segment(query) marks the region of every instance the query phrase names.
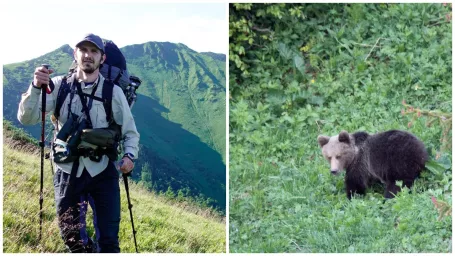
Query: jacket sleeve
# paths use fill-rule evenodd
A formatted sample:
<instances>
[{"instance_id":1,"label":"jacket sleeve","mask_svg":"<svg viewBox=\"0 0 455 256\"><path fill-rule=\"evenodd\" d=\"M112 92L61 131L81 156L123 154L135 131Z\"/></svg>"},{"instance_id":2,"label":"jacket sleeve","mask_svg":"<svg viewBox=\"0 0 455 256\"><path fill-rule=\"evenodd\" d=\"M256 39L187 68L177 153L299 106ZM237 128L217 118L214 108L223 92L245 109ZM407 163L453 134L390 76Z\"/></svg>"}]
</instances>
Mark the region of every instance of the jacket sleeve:
<instances>
[{"instance_id":1,"label":"jacket sleeve","mask_svg":"<svg viewBox=\"0 0 455 256\"><path fill-rule=\"evenodd\" d=\"M18 110L17 117L20 123L27 125L33 125L39 123L41 120L42 111L41 108L41 88L36 88L31 84L26 92L22 94L21 99ZM51 94L46 94L46 113L53 112L55 108L57 95L62 80L62 76L52 78L55 87Z\"/></svg>"},{"instance_id":2,"label":"jacket sleeve","mask_svg":"<svg viewBox=\"0 0 455 256\"><path fill-rule=\"evenodd\" d=\"M140 136L136 128L135 122L128 104L125 96L121 88L117 86L114 86L112 104L113 117L116 123L122 127L123 146L125 153L129 153L134 155L137 160L139 148L139 140Z\"/></svg>"}]
</instances>

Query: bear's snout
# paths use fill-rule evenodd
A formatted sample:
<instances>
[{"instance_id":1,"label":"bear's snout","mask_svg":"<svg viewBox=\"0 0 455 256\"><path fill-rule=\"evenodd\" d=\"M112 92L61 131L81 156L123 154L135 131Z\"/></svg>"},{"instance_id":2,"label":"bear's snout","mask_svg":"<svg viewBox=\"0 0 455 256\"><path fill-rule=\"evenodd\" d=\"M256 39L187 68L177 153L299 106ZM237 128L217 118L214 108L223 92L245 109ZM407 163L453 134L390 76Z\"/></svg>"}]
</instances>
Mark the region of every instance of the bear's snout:
<instances>
[{"instance_id":1,"label":"bear's snout","mask_svg":"<svg viewBox=\"0 0 455 256\"><path fill-rule=\"evenodd\" d=\"M333 176L334 175L338 175L339 174L339 170L335 169L331 170L330 171Z\"/></svg>"}]
</instances>

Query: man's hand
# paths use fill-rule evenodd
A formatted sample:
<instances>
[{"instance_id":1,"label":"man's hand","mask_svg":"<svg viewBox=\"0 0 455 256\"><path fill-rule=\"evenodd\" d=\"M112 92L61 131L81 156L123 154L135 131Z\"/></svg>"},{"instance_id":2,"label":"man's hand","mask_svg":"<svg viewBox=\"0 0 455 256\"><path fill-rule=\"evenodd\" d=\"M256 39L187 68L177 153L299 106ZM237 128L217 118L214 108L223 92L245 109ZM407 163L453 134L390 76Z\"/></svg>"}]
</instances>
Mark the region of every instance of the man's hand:
<instances>
[{"instance_id":1,"label":"man's hand","mask_svg":"<svg viewBox=\"0 0 455 256\"><path fill-rule=\"evenodd\" d=\"M122 160L123 163L121 167L120 165L120 171L125 174L131 172L134 167L134 164L129 157L123 157Z\"/></svg>"},{"instance_id":2,"label":"man's hand","mask_svg":"<svg viewBox=\"0 0 455 256\"><path fill-rule=\"evenodd\" d=\"M34 76L33 85L36 87L41 88L42 85L46 85L49 84L50 74L52 74L54 71L51 69L49 69L49 70L42 66L35 69Z\"/></svg>"}]
</instances>

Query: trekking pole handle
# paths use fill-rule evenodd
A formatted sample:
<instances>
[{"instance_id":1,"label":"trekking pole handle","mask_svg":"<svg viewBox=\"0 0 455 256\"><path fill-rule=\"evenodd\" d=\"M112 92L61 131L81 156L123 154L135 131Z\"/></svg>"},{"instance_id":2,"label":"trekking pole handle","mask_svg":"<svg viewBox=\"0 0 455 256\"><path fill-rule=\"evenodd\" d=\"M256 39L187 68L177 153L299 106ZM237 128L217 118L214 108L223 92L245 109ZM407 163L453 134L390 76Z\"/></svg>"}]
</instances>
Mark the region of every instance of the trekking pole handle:
<instances>
[{"instance_id":1,"label":"trekking pole handle","mask_svg":"<svg viewBox=\"0 0 455 256\"><path fill-rule=\"evenodd\" d=\"M51 78L49 78L49 82L47 84L43 84L41 87L43 88L43 92L44 90L47 94L51 94L55 87L55 86ZM48 70L49 73L50 69L50 65L48 64L42 64L40 65Z\"/></svg>"},{"instance_id":2,"label":"trekking pole handle","mask_svg":"<svg viewBox=\"0 0 455 256\"><path fill-rule=\"evenodd\" d=\"M48 84L43 84L42 86L41 84L42 91L43 89L43 95L46 91L47 93L47 88ZM50 69L50 65L48 64L42 64L40 65L48 70Z\"/></svg>"},{"instance_id":3,"label":"trekking pole handle","mask_svg":"<svg viewBox=\"0 0 455 256\"><path fill-rule=\"evenodd\" d=\"M123 159L121 160L116 162L116 168L119 172L120 170L120 169L124 162ZM122 171L122 176L129 177L127 176L131 176L132 171L131 171L127 173L123 173Z\"/></svg>"},{"instance_id":4,"label":"trekking pole handle","mask_svg":"<svg viewBox=\"0 0 455 256\"><path fill-rule=\"evenodd\" d=\"M40 65L48 70L50 69L50 65L48 64L42 64ZM44 86L48 86L46 85L48 84L44 85Z\"/></svg>"}]
</instances>

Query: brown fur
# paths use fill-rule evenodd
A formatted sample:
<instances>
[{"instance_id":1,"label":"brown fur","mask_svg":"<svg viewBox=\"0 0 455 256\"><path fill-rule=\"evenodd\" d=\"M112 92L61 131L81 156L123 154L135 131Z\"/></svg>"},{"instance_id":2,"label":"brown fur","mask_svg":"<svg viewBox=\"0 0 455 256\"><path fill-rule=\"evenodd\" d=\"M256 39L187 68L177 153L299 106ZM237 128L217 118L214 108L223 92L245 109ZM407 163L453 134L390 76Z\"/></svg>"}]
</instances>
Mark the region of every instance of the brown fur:
<instances>
[{"instance_id":1,"label":"brown fur","mask_svg":"<svg viewBox=\"0 0 455 256\"><path fill-rule=\"evenodd\" d=\"M337 175L342 171L346 170L345 182L347 195L350 200L353 193L364 194L368 186L375 181L380 181L386 185L385 194L385 198L391 198L400 191L399 187L394 184L398 180L402 180L407 187L411 187L414 181L419 175L425 164L428 159L428 155L423 143L410 133L396 130L370 135L364 132L358 132L350 134L343 130L339 135L331 137L322 135L318 136L318 142L322 150L322 154L330 164L330 169L331 173Z\"/></svg>"}]
</instances>

